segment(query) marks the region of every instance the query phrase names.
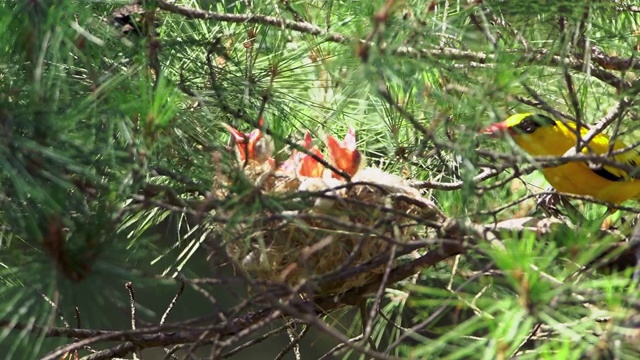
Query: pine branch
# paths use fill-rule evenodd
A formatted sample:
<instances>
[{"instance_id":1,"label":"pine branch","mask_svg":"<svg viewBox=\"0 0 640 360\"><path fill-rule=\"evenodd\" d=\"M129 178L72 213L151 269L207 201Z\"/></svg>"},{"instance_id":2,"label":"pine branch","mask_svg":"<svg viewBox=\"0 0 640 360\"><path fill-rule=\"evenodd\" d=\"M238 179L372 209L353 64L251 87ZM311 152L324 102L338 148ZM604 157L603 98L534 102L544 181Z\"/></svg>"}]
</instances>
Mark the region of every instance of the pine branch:
<instances>
[{"instance_id":1,"label":"pine branch","mask_svg":"<svg viewBox=\"0 0 640 360\"><path fill-rule=\"evenodd\" d=\"M204 316L177 323L151 327L139 327L134 330L115 331L66 328L45 328L32 325L16 324L9 320L0 321L0 327L27 331L34 335L49 337L62 337L78 339L78 341L60 348L44 356L42 360L55 360L67 353L81 349L87 346L110 341L118 341L124 343L91 355L91 359L104 359L115 356L125 356L132 352L147 348L200 342L202 338L225 337L234 336L249 329L263 326L280 316L283 312L303 320L311 320L309 316L316 317L321 316L348 305L354 305L360 302L362 297L378 289L382 274L380 279L350 290L340 296L331 296L311 302L300 302L293 300L286 305L273 308L266 308L260 311L241 316L218 325L203 327L193 327L188 324L211 322L217 315ZM388 283L398 282L415 274L463 251L462 241L468 231L459 225L451 223L445 232L453 241L444 241L441 246L414 260L390 271L387 278Z\"/></svg>"}]
</instances>

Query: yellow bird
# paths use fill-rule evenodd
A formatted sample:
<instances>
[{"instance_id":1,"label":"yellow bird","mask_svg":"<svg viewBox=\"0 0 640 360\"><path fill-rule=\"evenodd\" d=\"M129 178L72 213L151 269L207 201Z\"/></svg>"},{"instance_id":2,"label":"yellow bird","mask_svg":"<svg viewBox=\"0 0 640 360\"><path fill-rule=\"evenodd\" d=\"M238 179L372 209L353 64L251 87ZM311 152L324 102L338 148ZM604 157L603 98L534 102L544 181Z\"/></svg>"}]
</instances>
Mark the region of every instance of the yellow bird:
<instances>
[{"instance_id":1,"label":"yellow bird","mask_svg":"<svg viewBox=\"0 0 640 360\"><path fill-rule=\"evenodd\" d=\"M542 172L547 180L557 191L577 195L587 195L601 201L618 204L630 199L640 199L640 152L637 148L611 156L616 162L638 168L637 172L628 173L624 170L613 166L606 166L591 167L585 162L571 162L557 166L543 168ZM577 143L577 124L573 122L564 122L555 120L543 115L528 113L519 113L511 116L502 122L494 124L484 130L485 134L496 136L509 134L520 148L532 156L562 156ZM604 134L597 134L581 152L585 154L608 154L610 150L610 138ZM613 151L628 148L623 142L617 141L613 144ZM581 137L585 136L590 129L584 126L579 131Z\"/></svg>"}]
</instances>

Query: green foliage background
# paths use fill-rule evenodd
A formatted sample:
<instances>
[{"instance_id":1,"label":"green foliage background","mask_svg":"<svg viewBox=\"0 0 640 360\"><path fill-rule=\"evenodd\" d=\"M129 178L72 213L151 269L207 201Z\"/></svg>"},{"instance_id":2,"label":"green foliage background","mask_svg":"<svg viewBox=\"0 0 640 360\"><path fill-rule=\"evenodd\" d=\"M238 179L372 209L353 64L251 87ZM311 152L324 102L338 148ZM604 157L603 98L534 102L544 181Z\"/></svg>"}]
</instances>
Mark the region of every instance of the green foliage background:
<instances>
[{"instance_id":1,"label":"green foliage background","mask_svg":"<svg viewBox=\"0 0 640 360\"><path fill-rule=\"evenodd\" d=\"M215 174L233 172L235 158L228 150L225 123L249 131L262 116L276 142L277 160L287 158L289 146L309 130L319 140L330 134L342 137L349 125L355 127L368 164L416 181L460 184L449 190L427 185L424 190L450 218L490 226L498 221L532 215L543 217L532 198L498 212L492 211L547 186L539 173L526 174L501 186L494 186L531 160L510 143L490 141L478 136L478 130L515 112L553 110L594 124L626 96L632 103L609 131L631 144L637 141L640 113L637 103L640 37L640 9L628 1L381 1L176 1L191 12L181 14L165 2L143 1L147 15L135 14L140 33L123 33L111 14L124 3L32 0L0 3L0 347L7 358L38 358L73 339L41 336L31 326L72 327L91 329L128 329L129 296L123 285L130 280L138 291L137 307L141 324L158 324L180 280L216 277L209 265L211 251L189 209L213 190ZM388 289L372 329L373 349L384 355L414 358L564 358L597 357L632 358L639 350L620 340L637 307L637 285L627 273L607 273L591 270L577 277L574 273L620 238L596 232L604 206L587 202L573 202L589 221L569 230L559 225L545 235L524 232L504 233L502 247L478 238L456 264L444 262ZM169 317L170 322L206 314L210 304L194 281L187 282L187 290ZM217 297L216 309L226 309L248 296L243 283L226 286L202 286ZM326 321L352 339L361 332L358 319L348 328L353 313L333 313ZM316 358L340 341L327 336L302 348L303 358ZM242 216L269 204L246 201L246 197L220 205ZM488 166L499 170L499 176L480 182L475 177ZM477 149L506 155L498 164ZM247 184L237 183L236 193L251 192ZM285 335L266 346L284 346ZM356 350L337 354L358 359ZM76 324L74 307L80 310L80 325ZM630 220L633 210L617 214ZM631 59L623 67L615 59Z\"/></svg>"}]
</instances>

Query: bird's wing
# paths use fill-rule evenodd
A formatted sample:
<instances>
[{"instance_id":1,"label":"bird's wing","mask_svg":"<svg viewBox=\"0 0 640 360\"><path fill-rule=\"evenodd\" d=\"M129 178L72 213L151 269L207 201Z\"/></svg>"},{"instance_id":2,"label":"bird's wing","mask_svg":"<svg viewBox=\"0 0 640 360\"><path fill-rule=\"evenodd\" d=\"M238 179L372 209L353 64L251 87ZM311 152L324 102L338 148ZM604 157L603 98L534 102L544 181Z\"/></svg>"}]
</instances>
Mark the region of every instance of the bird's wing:
<instances>
[{"instance_id":1,"label":"bird's wing","mask_svg":"<svg viewBox=\"0 0 640 360\"><path fill-rule=\"evenodd\" d=\"M618 168L612 167L611 171L617 171L627 180L631 180L636 179L640 180L640 150L637 148L635 148L624 152L620 154L615 155L614 158L619 163L627 165L635 169L629 173L626 171ZM614 150L620 150L628 148L624 143L617 141L614 145Z\"/></svg>"},{"instance_id":2,"label":"bird's wing","mask_svg":"<svg viewBox=\"0 0 640 360\"><path fill-rule=\"evenodd\" d=\"M640 179L640 151L636 148L613 156L613 159L620 164L638 169L630 173L625 170L615 166L606 165L590 169L596 174L610 181L628 181L636 179ZM608 136L604 134L599 134L589 143L589 149L583 149L583 153L587 154L591 152L598 154L607 154L610 150L610 140ZM627 148L627 145L620 141L616 141L613 147L613 151L618 151ZM581 135L584 136L588 131L588 129L581 129Z\"/></svg>"}]
</instances>

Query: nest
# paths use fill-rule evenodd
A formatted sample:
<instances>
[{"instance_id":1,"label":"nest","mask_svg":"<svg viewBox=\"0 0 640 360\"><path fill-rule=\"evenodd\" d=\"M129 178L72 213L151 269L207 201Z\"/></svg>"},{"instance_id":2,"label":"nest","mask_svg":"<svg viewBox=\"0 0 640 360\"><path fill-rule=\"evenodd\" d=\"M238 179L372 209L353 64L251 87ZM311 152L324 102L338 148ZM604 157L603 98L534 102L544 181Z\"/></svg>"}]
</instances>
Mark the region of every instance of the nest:
<instances>
[{"instance_id":1,"label":"nest","mask_svg":"<svg viewBox=\"0 0 640 360\"><path fill-rule=\"evenodd\" d=\"M296 204L300 210L265 211L251 217L235 228L239 232L228 234L227 251L249 275L258 280L283 282L295 286L309 280L315 285L315 295L337 294L352 288L364 285L383 273L393 244L405 243L415 238L420 227L419 220L441 221L445 217L430 200L425 198L415 189L408 186L403 179L374 168L366 168L359 171L350 183L330 178L306 178L300 179L271 173L262 177L262 191L299 199ZM354 271L352 276L341 276L361 265L377 259L376 266L367 266L366 271Z\"/></svg>"}]
</instances>

